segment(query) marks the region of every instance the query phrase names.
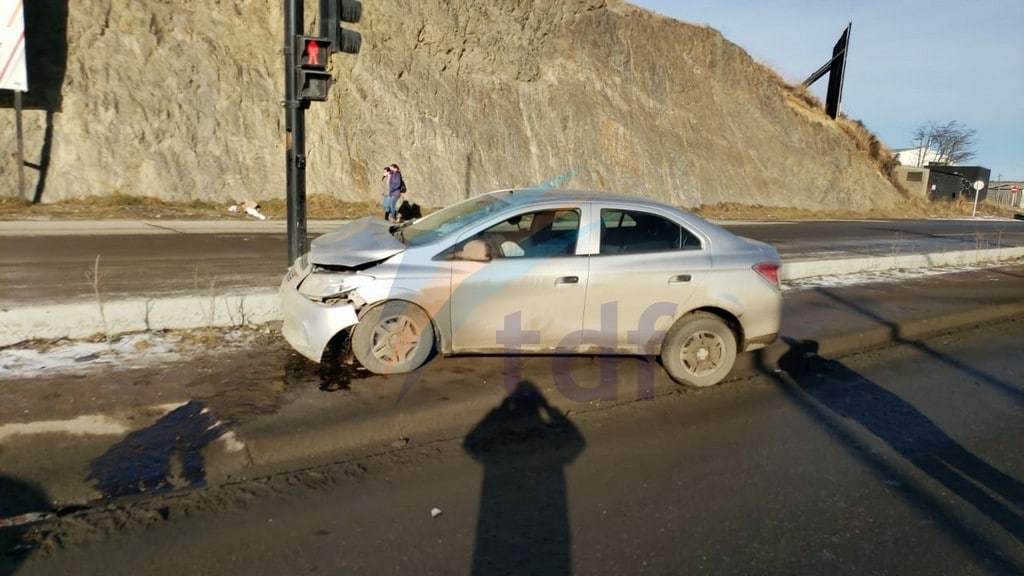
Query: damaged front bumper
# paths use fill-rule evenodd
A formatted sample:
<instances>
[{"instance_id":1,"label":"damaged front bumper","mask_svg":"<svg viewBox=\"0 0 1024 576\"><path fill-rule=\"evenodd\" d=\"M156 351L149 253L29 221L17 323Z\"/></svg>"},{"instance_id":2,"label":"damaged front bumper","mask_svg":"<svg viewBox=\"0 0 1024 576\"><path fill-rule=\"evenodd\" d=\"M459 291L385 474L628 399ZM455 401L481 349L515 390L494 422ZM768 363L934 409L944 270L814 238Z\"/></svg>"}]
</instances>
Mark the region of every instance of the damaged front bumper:
<instances>
[{"instance_id":1,"label":"damaged front bumper","mask_svg":"<svg viewBox=\"0 0 1024 576\"><path fill-rule=\"evenodd\" d=\"M341 302L330 304L312 301L300 294L298 290L299 285L310 272L308 268L299 272L297 263L285 277L280 288L281 307L283 318L282 332L289 344L298 352L307 358L317 363L322 361L324 352L331 341L337 334L358 323L358 316L354 304Z\"/></svg>"}]
</instances>

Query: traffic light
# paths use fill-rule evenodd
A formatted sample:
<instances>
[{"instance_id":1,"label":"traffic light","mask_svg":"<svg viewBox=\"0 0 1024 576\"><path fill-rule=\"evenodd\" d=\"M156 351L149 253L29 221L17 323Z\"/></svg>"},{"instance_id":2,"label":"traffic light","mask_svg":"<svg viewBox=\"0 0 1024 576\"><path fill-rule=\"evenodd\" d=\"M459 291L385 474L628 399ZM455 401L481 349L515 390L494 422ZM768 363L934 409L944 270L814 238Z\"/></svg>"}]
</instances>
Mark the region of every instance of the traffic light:
<instances>
[{"instance_id":1,"label":"traffic light","mask_svg":"<svg viewBox=\"0 0 1024 576\"><path fill-rule=\"evenodd\" d=\"M299 58L296 64L297 82L297 96L300 101L326 101L332 79L331 75L327 70L330 54L331 43L330 39L321 37L297 36L296 40L297 44L295 52Z\"/></svg>"},{"instance_id":2,"label":"traffic light","mask_svg":"<svg viewBox=\"0 0 1024 576\"><path fill-rule=\"evenodd\" d=\"M343 23L356 23L360 21L362 13L362 3L358 0L320 0L321 21L321 36L330 39L332 51L352 54L356 54L361 50L362 36L358 32L341 27Z\"/></svg>"}]
</instances>

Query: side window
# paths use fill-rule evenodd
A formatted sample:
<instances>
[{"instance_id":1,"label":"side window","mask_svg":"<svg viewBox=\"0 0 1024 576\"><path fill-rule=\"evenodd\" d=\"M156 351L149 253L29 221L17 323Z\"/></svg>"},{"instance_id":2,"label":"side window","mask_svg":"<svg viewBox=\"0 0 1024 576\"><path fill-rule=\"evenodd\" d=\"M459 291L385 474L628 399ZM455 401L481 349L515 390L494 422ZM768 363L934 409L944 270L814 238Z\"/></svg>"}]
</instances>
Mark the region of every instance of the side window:
<instances>
[{"instance_id":1,"label":"side window","mask_svg":"<svg viewBox=\"0 0 1024 576\"><path fill-rule=\"evenodd\" d=\"M601 234L600 255L606 255L646 253L685 250L699 250L701 246L700 241L691 233L670 220L650 213L612 209L601 209Z\"/></svg>"},{"instance_id":2,"label":"side window","mask_svg":"<svg viewBox=\"0 0 1024 576\"><path fill-rule=\"evenodd\" d=\"M570 256L575 254L579 232L580 214L577 210L549 210L517 215L486 230L461 243L462 246L474 240L484 241L491 259L514 258L529 258Z\"/></svg>"}]
</instances>

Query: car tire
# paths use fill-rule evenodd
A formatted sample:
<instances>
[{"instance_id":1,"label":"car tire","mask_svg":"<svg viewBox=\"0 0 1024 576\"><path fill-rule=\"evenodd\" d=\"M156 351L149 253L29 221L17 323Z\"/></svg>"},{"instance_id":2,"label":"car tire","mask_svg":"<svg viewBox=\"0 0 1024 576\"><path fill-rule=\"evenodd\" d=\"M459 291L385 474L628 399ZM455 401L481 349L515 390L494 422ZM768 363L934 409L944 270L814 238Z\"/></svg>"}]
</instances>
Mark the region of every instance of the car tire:
<instances>
[{"instance_id":1,"label":"car tire","mask_svg":"<svg viewBox=\"0 0 1024 576\"><path fill-rule=\"evenodd\" d=\"M695 312L680 318L667 334L661 348L661 361L669 375L678 382L696 387L708 387L720 383L732 370L737 354L737 345L736 336L730 327L719 317L713 314L704 312Z\"/></svg>"},{"instance_id":2,"label":"car tire","mask_svg":"<svg viewBox=\"0 0 1024 576\"><path fill-rule=\"evenodd\" d=\"M374 307L364 313L353 330L351 342L352 352L358 362L370 372L383 375L407 373L420 367L429 359L434 347L434 331L431 321L423 309L409 302L401 301L390 301Z\"/></svg>"}]
</instances>

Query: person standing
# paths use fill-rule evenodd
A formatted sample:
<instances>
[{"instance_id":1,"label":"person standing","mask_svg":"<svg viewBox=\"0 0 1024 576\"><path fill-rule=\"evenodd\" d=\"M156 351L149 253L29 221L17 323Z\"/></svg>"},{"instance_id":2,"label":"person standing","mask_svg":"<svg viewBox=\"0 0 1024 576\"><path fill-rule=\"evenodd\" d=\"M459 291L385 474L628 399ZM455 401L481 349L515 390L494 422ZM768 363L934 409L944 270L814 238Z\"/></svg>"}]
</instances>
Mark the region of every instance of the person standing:
<instances>
[{"instance_id":1,"label":"person standing","mask_svg":"<svg viewBox=\"0 0 1024 576\"><path fill-rule=\"evenodd\" d=\"M389 168L388 202L387 206L390 221L397 223L399 220L398 209L401 202L401 195L406 192L406 187L398 164L391 164Z\"/></svg>"}]
</instances>

